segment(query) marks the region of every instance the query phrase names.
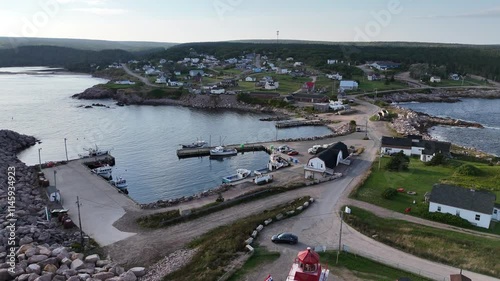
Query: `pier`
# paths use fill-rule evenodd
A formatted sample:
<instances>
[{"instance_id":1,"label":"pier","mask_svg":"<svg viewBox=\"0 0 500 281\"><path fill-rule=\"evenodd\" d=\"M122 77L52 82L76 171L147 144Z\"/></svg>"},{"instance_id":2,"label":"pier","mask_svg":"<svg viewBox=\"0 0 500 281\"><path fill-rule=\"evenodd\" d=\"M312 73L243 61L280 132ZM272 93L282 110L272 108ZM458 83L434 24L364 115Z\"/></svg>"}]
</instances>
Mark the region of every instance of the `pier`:
<instances>
[{"instance_id":1,"label":"pier","mask_svg":"<svg viewBox=\"0 0 500 281\"><path fill-rule=\"evenodd\" d=\"M178 158L185 158L196 157L209 156L211 148L212 149L216 147L202 147L200 148L184 148L177 150L177 154ZM271 154L271 151L263 144L244 144L242 145L229 145L225 146L226 148L235 149L240 153L256 151L264 151Z\"/></svg>"},{"instance_id":2,"label":"pier","mask_svg":"<svg viewBox=\"0 0 500 281\"><path fill-rule=\"evenodd\" d=\"M114 158L109 155L88 158L71 160L65 164L48 167L43 169L46 178L60 191L62 204L65 209L68 209L68 214L75 224L78 225L78 207L76 203L78 195L80 203L81 222L83 231L98 242L101 246L105 246L129 237L135 234L120 231L113 226L113 223L123 216L127 210L139 210L138 205L129 197L120 192L102 177L92 173L85 163L103 161L114 162Z\"/></svg>"},{"instance_id":3,"label":"pier","mask_svg":"<svg viewBox=\"0 0 500 281\"><path fill-rule=\"evenodd\" d=\"M322 120L291 120L293 121L288 121L276 122L275 125L276 128L286 128L304 126L321 126L325 125L329 123Z\"/></svg>"}]
</instances>

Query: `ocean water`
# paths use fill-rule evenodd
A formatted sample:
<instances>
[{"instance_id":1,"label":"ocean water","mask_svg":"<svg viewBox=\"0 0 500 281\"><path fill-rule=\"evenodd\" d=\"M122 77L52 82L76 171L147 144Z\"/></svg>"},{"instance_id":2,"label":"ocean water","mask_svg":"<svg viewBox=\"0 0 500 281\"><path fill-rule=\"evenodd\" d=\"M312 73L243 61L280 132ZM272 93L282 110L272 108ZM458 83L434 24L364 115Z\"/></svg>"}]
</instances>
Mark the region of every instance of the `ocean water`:
<instances>
[{"instance_id":1,"label":"ocean water","mask_svg":"<svg viewBox=\"0 0 500 281\"><path fill-rule=\"evenodd\" d=\"M405 103L399 105L413 110L441 117L449 117L466 121L476 122L483 125L484 129L441 126L434 127L429 131L431 136L439 140L448 141L460 145L468 147L473 147L485 152L496 155L500 155L500 99L475 99L463 98L461 102L453 103Z\"/></svg>"},{"instance_id":2,"label":"ocean water","mask_svg":"<svg viewBox=\"0 0 500 281\"><path fill-rule=\"evenodd\" d=\"M199 138L211 142L212 145L249 143L284 138L290 138L330 134L326 127L305 127L275 130L274 122L265 122L257 120L267 115L217 110L202 110L171 106L116 106L112 100L73 100L71 96L106 80L83 74L57 73L42 67L28 68L0 68L0 128L13 130L25 134L34 136L42 142L20 153L19 158L30 166L38 163L38 148L43 148L40 152L42 162L65 160L64 138L66 138L69 159L75 158L87 148L97 144L101 148L112 149L112 155L116 157L116 166L112 175L122 176L127 180L130 196L139 203L144 203L190 195L215 187L221 183L221 177L234 174L237 168L257 169L265 167L269 156L264 152L253 152L227 158L222 161L212 160L207 157L178 160L176 151L181 143L190 143ZM101 103L111 108L95 107L88 110L80 106Z\"/></svg>"}]
</instances>

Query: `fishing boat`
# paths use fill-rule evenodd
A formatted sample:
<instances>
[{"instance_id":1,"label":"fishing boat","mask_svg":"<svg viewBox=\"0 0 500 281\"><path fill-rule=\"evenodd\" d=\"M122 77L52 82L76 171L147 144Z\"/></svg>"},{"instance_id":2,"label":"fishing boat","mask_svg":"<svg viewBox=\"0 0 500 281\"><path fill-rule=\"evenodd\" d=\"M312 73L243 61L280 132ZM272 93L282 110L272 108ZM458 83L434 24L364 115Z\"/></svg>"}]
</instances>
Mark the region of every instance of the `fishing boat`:
<instances>
[{"instance_id":1,"label":"fishing boat","mask_svg":"<svg viewBox=\"0 0 500 281\"><path fill-rule=\"evenodd\" d=\"M181 144L181 147L184 148L201 148L207 146L208 143L206 141L202 140L197 140L197 141L190 144Z\"/></svg>"},{"instance_id":2,"label":"fishing boat","mask_svg":"<svg viewBox=\"0 0 500 281\"><path fill-rule=\"evenodd\" d=\"M235 155L237 154L237 150L233 148L226 148L222 146L218 146L213 149L210 150L210 156L228 156Z\"/></svg>"},{"instance_id":3,"label":"fishing boat","mask_svg":"<svg viewBox=\"0 0 500 281\"><path fill-rule=\"evenodd\" d=\"M260 185L266 184L272 182L273 178L274 177L270 174L255 173L256 175L256 176L253 181L254 181L255 184Z\"/></svg>"},{"instance_id":4,"label":"fishing boat","mask_svg":"<svg viewBox=\"0 0 500 281\"><path fill-rule=\"evenodd\" d=\"M119 177L115 180L110 180L110 183L121 191L125 193L125 194L129 194L128 193L127 187L128 185L126 181L126 180L121 177Z\"/></svg>"},{"instance_id":5,"label":"fishing boat","mask_svg":"<svg viewBox=\"0 0 500 281\"><path fill-rule=\"evenodd\" d=\"M97 147L99 146L95 145L95 148L93 148L83 149L88 153L80 154L79 153L79 157L82 158L86 158L99 156L108 155L110 152L110 150L103 150Z\"/></svg>"},{"instance_id":6,"label":"fishing boat","mask_svg":"<svg viewBox=\"0 0 500 281\"><path fill-rule=\"evenodd\" d=\"M91 170L92 172L96 174L104 177L107 178L111 177L112 171L112 167L108 165L103 165L105 166L98 167L94 169Z\"/></svg>"},{"instance_id":7,"label":"fishing boat","mask_svg":"<svg viewBox=\"0 0 500 281\"><path fill-rule=\"evenodd\" d=\"M309 247L304 251L298 253L297 257L296 257L287 277L286 281L324 281L328 280L329 269L323 268L320 262L319 255L315 252Z\"/></svg>"},{"instance_id":8,"label":"fishing boat","mask_svg":"<svg viewBox=\"0 0 500 281\"><path fill-rule=\"evenodd\" d=\"M251 175L251 171L246 169L237 169L237 173L236 174L224 177L223 176L222 182L225 183L230 183L238 181L246 178Z\"/></svg>"}]
</instances>

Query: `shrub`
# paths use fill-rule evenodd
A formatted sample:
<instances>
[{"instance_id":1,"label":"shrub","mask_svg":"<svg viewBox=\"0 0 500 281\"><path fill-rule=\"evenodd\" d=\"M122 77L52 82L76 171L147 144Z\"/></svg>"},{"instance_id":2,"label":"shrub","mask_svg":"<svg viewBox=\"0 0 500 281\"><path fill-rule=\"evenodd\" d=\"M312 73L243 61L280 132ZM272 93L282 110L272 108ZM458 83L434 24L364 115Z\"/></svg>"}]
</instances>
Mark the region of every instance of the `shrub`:
<instances>
[{"instance_id":1,"label":"shrub","mask_svg":"<svg viewBox=\"0 0 500 281\"><path fill-rule=\"evenodd\" d=\"M469 221L458 216L447 213L431 212L430 212L426 210L421 213L422 217L423 217L430 220L447 224L459 227L468 228L472 226Z\"/></svg>"},{"instance_id":2,"label":"shrub","mask_svg":"<svg viewBox=\"0 0 500 281\"><path fill-rule=\"evenodd\" d=\"M385 168L388 170L393 171L407 171L408 169L409 164L410 160L408 156L406 156L402 151L392 155L390 161L386 164Z\"/></svg>"},{"instance_id":3,"label":"shrub","mask_svg":"<svg viewBox=\"0 0 500 281\"><path fill-rule=\"evenodd\" d=\"M389 199L389 200L394 198L397 194L398 193L396 189L394 188L388 188L384 190L381 195L382 195L383 198L388 199Z\"/></svg>"},{"instance_id":4,"label":"shrub","mask_svg":"<svg viewBox=\"0 0 500 281\"><path fill-rule=\"evenodd\" d=\"M431 160L425 163L425 165L430 166L436 166L441 165L445 163L446 159L444 155L440 153L437 153Z\"/></svg>"},{"instance_id":5,"label":"shrub","mask_svg":"<svg viewBox=\"0 0 500 281\"><path fill-rule=\"evenodd\" d=\"M469 176L477 176L481 174L481 170L477 168L477 167L470 164L463 164L456 169L455 173L456 175Z\"/></svg>"}]
</instances>

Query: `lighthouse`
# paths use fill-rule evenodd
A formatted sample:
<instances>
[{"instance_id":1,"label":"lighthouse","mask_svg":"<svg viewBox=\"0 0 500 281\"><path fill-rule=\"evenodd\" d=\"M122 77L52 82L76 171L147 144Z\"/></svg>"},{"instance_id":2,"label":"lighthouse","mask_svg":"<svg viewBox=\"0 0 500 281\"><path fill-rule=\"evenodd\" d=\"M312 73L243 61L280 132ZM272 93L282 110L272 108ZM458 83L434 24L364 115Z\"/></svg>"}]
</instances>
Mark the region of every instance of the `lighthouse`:
<instances>
[{"instance_id":1,"label":"lighthouse","mask_svg":"<svg viewBox=\"0 0 500 281\"><path fill-rule=\"evenodd\" d=\"M320 263L319 255L315 252L309 247L306 250L299 252L295 259L286 281L324 281L328 280L329 269L323 269Z\"/></svg>"}]
</instances>

